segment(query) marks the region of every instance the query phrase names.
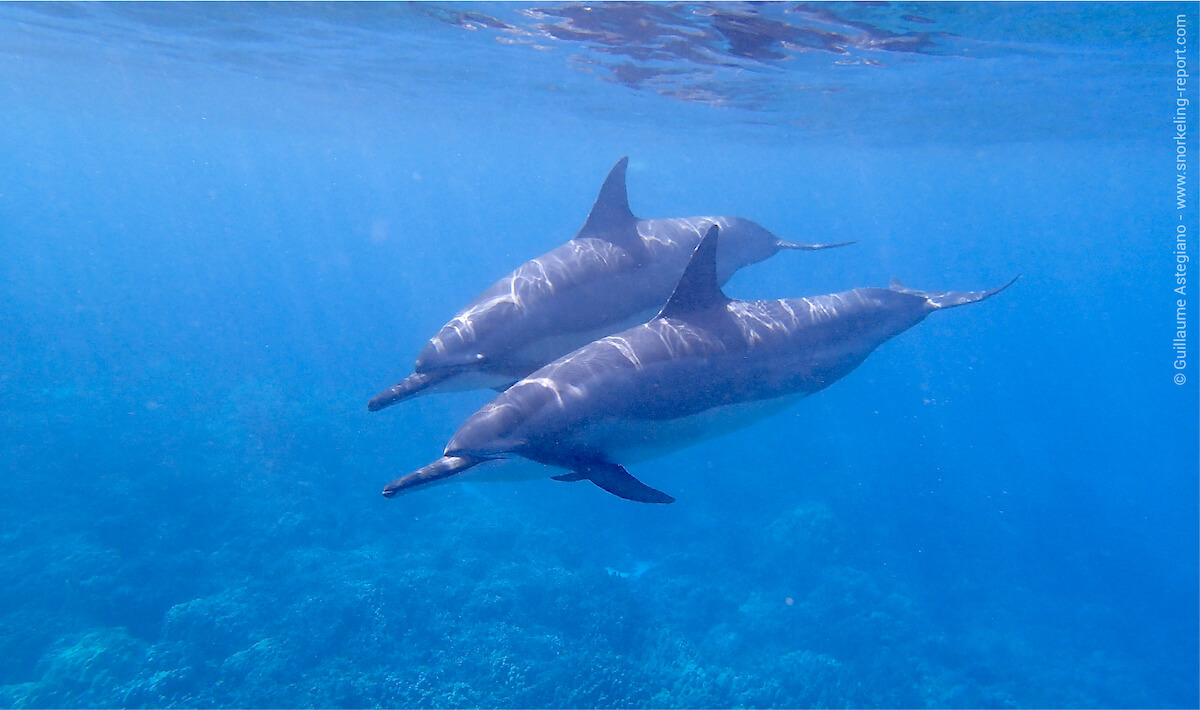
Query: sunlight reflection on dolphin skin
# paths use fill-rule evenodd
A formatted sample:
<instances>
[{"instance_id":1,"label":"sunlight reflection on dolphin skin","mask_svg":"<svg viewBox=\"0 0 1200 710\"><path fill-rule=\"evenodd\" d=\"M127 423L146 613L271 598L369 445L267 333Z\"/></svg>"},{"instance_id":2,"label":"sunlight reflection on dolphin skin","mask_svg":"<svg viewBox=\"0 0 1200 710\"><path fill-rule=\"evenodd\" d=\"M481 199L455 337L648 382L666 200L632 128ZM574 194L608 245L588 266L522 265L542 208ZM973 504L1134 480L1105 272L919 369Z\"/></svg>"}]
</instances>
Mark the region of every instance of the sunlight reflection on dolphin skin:
<instances>
[{"instance_id":1,"label":"sunlight reflection on dolphin skin","mask_svg":"<svg viewBox=\"0 0 1200 710\"><path fill-rule=\"evenodd\" d=\"M673 319L657 319L646 327L660 339L670 358L675 359L686 357L695 354L704 354L715 348L721 351L725 350L723 344L710 338L706 334L687 322Z\"/></svg>"},{"instance_id":2,"label":"sunlight reflection on dolphin skin","mask_svg":"<svg viewBox=\"0 0 1200 710\"><path fill-rule=\"evenodd\" d=\"M539 387L552 393L560 409L565 406L567 398L579 399L585 394L585 390L572 384L547 377L533 377L525 379L513 387Z\"/></svg>"},{"instance_id":3,"label":"sunlight reflection on dolphin skin","mask_svg":"<svg viewBox=\"0 0 1200 710\"><path fill-rule=\"evenodd\" d=\"M618 335L614 335L607 338L602 342L615 348L637 369L642 369L642 364L635 348L624 338Z\"/></svg>"}]
</instances>

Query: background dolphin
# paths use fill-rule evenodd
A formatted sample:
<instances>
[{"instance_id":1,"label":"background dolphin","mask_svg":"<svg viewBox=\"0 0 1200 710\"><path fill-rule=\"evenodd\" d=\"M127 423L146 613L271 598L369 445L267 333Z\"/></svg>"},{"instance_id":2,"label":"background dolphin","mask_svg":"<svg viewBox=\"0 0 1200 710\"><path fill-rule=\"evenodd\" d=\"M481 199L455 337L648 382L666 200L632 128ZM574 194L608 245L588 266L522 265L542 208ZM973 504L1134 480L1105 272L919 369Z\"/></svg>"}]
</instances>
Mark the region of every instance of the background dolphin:
<instances>
[{"instance_id":1,"label":"background dolphin","mask_svg":"<svg viewBox=\"0 0 1200 710\"><path fill-rule=\"evenodd\" d=\"M978 292L925 292L908 289L894 281L890 289L866 288L812 298L751 301L731 300L720 290L717 247L719 227L713 225L697 248L678 285L658 316L642 325L589 344L549 364L520 381L468 418L449 442L441 459L386 486L385 496L447 479L484 462L514 455L570 471L552 478L562 481L588 480L619 497L641 502L670 503L673 498L636 480L619 463L671 451L702 437L746 425L826 387L854 370L876 347L923 320L932 311L981 301L1008 287Z\"/></svg>"},{"instance_id":2,"label":"background dolphin","mask_svg":"<svg viewBox=\"0 0 1200 710\"><path fill-rule=\"evenodd\" d=\"M646 321L666 301L702 235L713 225L720 225L724 238L717 258L719 283L726 283L739 268L769 258L782 249L817 250L852 243L800 244L783 241L752 221L736 217L703 217L645 220L637 219L629 209L626 186L627 156L613 166L583 227L571 241L522 265L487 289L443 326L418 355L412 375L371 399L367 407L373 412L417 395L436 391L506 386L549 362L593 340Z\"/></svg>"}]
</instances>

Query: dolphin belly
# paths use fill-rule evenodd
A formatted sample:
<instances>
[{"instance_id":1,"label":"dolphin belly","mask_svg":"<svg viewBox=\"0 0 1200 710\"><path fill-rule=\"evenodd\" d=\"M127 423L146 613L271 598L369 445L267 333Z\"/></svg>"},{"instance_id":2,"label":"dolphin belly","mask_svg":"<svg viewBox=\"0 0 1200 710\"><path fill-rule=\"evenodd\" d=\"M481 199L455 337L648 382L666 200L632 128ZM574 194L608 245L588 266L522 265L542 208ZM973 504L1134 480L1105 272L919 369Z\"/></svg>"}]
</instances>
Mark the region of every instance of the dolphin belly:
<instances>
[{"instance_id":1,"label":"dolphin belly","mask_svg":"<svg viewBox=\"0 0 1200 710\"><path fill-rule=\"evenodd\" d=\"M572 438L572 443L585 449L603 451L614 461L634 463L651 459L668 454L703 440L715 438L748 426L781 412L805 397L808 392L798 392L783 396L715 407L687 416L668 420L656 419L608 419L587 425Z\"/></svg>"},{"instance_id":2,"label":"dolphin belly","mask_svg":"<svg viewBox=\"0 0 1200 710\"><path fill-rule=\"evenodd\" d=\"M481 464L460 475L462 481L469 482L491 483L498 482L521 482L542 479L561 473L561 469L554 468L534 461L518 457L494 459Z\"/></svg>"}]
</instances>

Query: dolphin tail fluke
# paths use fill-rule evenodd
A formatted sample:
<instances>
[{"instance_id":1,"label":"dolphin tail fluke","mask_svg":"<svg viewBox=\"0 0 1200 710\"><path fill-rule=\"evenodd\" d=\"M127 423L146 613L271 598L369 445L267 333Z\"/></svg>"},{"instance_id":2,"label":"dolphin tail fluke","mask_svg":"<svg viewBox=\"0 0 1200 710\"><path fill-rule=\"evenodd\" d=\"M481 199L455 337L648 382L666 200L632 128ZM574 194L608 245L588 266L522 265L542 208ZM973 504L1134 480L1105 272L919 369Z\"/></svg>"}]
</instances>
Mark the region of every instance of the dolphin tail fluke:
<instances>
[{"instance_id":1,"label":"dolphin tail fluke","mask_svg":"<svg viewBox=\"0 0 1200 710\"><path fill-rule=\"evenodd\" d=\"M420 394L425 390L449 377L453 373L450 371L431 373L415 373L407 377L399 383L378 394L368 402L368 410L374 412Z\"/></svg>"},{"instance_id":2,"label":"dolphin tail fluke","mask_svg":"<svg viewBox=\"0 0 1200 710\"><path fill-rule=\"evenodd\" d=\"M438 482L458 474L483 462L488 459L471 457L443 456L443 457L421 468L416 471L393 481L386 486L383 491L384 496L390 498L399 493L418 487Z\"/></svg>"},{"instance_id":3,"label":"dolphin tail fluke","mask_svg":"<svg viewBox=\"0 0 1200 710\"><path fill-rule=\"evenodd\" d=\"M846 241L833 243L813 244L808 244L798 243L781 240L778 242L779 248L786 249L812 251L834 248L856 244L856 241Z\"/></svg>"},{"instance_id":4,"label":"dolphin tail fluke","mask_svg":"<svg viewBox=\"0 0 1200 710\"><path fill-rule=\"evenodd\" d=\"M1006 289L1018 280L1020 275L1002 286L991 290L966 292L954 291L945 291L939 292L923 291L907 288L898 279L892 279L890 286L891 291L925 298L935 309L950 308L977 302L984 300Z\"/></svg>"},{"instance_id":5,"label":"dolphin tail fluke","mask_svg":"<svg viewBox=\"0 0 1200 710\"><path fill-rule=\"evenodd\" d=\"M589 480L602 489L621 498L637 502L661 504L668 504L674 502L674 498L641 482L630 474L621 465L606 463L592 463L573 472L552 477L553 480L567 482Z\"/></svg>"}]
</instances>

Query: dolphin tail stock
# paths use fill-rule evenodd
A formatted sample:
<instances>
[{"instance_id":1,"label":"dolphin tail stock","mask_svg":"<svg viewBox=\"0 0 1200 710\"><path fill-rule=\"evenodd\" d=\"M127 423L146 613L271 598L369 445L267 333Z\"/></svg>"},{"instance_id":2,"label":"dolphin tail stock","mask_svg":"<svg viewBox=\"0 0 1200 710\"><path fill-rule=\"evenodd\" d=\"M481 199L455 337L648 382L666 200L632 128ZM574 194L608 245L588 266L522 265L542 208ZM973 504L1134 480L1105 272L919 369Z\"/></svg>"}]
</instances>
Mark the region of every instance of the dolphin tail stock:
<instances>
[{"instance_id":1,"label":"dolphin tail stock","mask_svg":"<svg viewBox=\"0 0 1200 710\"><path fill-rule=\"evenodd\" d=\"M376 395L368 403L368 410L374 412L418 395L428 388L450 377L454 373L449 370L430 373L415 373L407 377L399 383Z\"/></svg>"},{"instance_id":2,"label":"dolphin tail stock","mask_svg":"<svg viewBox=\"0 0 1200 710\"><path fill-rule=\"evenodd\" d=\"M568 473L550 477L556 481L570 482L588 480L604 490L626 500L645 503L668 504L676 501L673 497L641 482L620 465L604 462L590 462Z\"/></svg>"},{"instance_id":3,"label":"dolphin tail stock","mask_svg":"<svg viewBox=\"0 0 1200 710\"><path fill-rule=\"evenodd\" d=\"M786 249L808 251L813 251L834 248L856 244L858 241L847 241L832 243L826 243L810 244L791 242L783 240L778 240L778 246L782 249Z\"/></svg>"},{"instance_id":4,"label":"dolphin tail stock","mask_svg":"<svg viewBox=\"0 0 1200 710\"><path fill-rule=\"evenodd\" d=\"M443 457L409 474L394 480L385 487L382 494L389 499L398 493L418 487L438 482L463 472L488 460L483 458L460 456L443 456Z\"/></svg>"},{"instance_id":5,"label":"dolphin tail stock","mask_svg":"<svg viewBox=\"0 0 1200 710\"><path fill-rule=\"evenodd\" d=\"M1017 276L1005 284L997 288L984 291L923 291L907 288L897 279L892 279L889 287L891 291L916 296L926 299L934 309L949 308L979 302L1003 291L1017 281L1021 276Z\"/></svg>"}]
</instances>

